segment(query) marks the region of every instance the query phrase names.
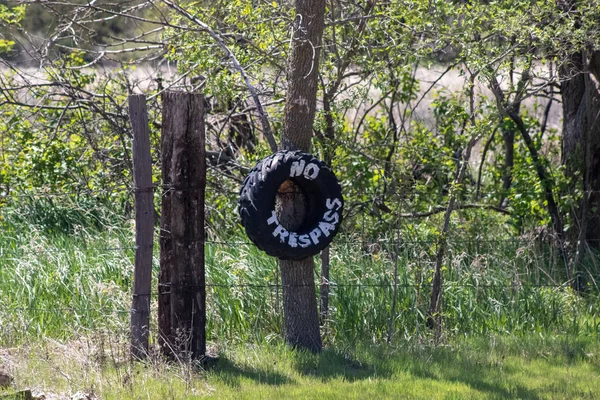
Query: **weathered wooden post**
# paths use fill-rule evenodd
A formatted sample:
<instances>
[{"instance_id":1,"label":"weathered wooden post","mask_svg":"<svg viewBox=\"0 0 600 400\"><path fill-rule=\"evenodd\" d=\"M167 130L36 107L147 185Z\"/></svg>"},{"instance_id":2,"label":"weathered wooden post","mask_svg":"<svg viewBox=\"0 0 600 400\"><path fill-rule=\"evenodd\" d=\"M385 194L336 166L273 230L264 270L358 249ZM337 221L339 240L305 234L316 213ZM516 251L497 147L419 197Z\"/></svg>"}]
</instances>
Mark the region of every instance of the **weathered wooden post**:
<instances>
[{"instance_id":1,"label":"weathered wooden post","mask_svg":"<svg viewBox=\"0 0 600 400\"><path fill-rule=\"evenodd\" d=\"M129 100L129 112L130 120L133 131L133 161L135 196L135 219L136 237L134 269L134 281L131 318L131 356L136 359L144 359L148 352L148 348L152 262L154 219L152 168L146 100L145 95L130 95Z\"/></svg>"},{"instance_id":2,"label":"weathered wooden post","mask_svg":"<svg viewBox=\"0 0 600 400\"><path fill-rule=\"evenodd\" d=\"M163 123L161 133L161 162L162 188L159 243L160 251L160 268L158 286L158 343L161 348L164 355L168 357L172 356L172 348L173 338L171 330L171 294L170 290L171 278L173 267L173 244L171 232L171 197L172 193L171 189L172 185L171 176L171 165L173 141L172 133L170 129L165 129L165 124Z\"/></svg>"},{"instance_id":3,"label":"weathered wooden post","mask_svg":"<svg viewBox=\"0 0 600 400\"><path fill-rule=\"evenodd\" d=\"M177 92L166 92L162 94L163 108L163 144L171 145L170 171L167 182L169 195L170 209L162 217L161 227L170 231L161 231L161 236L170 236L170 242L164 244L170 252L160 259L170 262L164 266L170 279L169 313L170 323L165 351L169 355L175 355L197 359L205 356L206 346L205 328L206 320L206 302L204 252L204 198L206 178L204 108L204 99L201 94ZM158 320L164 322L165 316L161 315ZM161 279L163 276L163 265L161 265Z\"/></svg>"}]
</instances>

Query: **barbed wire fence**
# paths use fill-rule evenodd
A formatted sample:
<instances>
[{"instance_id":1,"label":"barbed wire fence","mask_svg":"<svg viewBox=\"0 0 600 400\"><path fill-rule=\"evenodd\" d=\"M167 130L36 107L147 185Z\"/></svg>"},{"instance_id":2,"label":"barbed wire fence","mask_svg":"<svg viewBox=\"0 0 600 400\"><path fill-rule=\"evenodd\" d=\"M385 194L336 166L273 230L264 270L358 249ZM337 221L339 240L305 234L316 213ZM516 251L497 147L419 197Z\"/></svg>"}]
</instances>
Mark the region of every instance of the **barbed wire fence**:
<instances>
[{"instance_id":1,"label":"barbed wire fence","mask_svg":"<svg viewBox=\"0 0 600 400\"><path fill-rule=\"evenodd\" d=\"M342 290L357 290L381 298L378 304L386 316L377 318L378 328L371 324L370 328L387 330L387 339L395 336L397 313L396 306L412 296L409 303L412 309L402 311L417 314L424 312L431 287L430 279L439 242L435 234L426 239L404 235L404 228L410 218L426 218L445 211L446 206L442 204L429 210L411 211L410 190L389 188L381 190L363 191L368 200L348 206L346 218L356 220L332 245L333 258L332 277L326 281L319 279L319 271L315 271L315 285L318 293L324 287L331 291L333 301L322 323L325 334L329 333L329 326L337 323L345 316L334 309L339 305L337 297ZM456 238L447 238L448 249L445 255L445 285L481 292L499 290L510 292L531 290L531 288L569 290L572 278L564 272L565 267L555 251L554 237L547 235L493 239L479 236L472 239L460 235ZM216 291L227 289L230 297L239 300L231 292L241 292L242 303L252 308L256 322L266 307L273 310L279 333L283 331L281 315L284 286L279 282L277 266L266 255L252 263L242 258L233 263L241 278L236 277L232 282L219 283L212 268L226 261L215 256L208 262L207 281L204 285L185 285L184 290L206 290L209 300L218 295L223 298L228 295ZM375 238L368 225L373 203L383 195L391 202L398 202L406 212L401 213L387 212L391 217L380 222L388 229ZM257 257L252 244L245 240L221 238L212 236L200 243L208 248L221 249L222 254L243 254ZM31 194L11 194L5 198L15 204L28 199L47 199L103 196L107 193L87 189L82 191L66 192L39 191ZM127 294L132 297L144 298L154 304L160 296L171 296L171 284L156 284L154 275L154 290ZM8 307L4 312L40 311L59 315L77 311L76 307L61 307L49 308L31 305ZM159 197L175 188L171 183L124 189L126 197L148 191ZM95 251L122 255L130 259L139 247L135 244L132 235L131 246L117 246L95 247ZM483 203L465 203L459 201L454 210L466 208L506 212L498 207ZM95 313L131 315L140 311L134 308L113 308L96 308ZM261 275L254 275L254 280L243 281L253 276L241 270L258 267L257 263L269 265ZM34 248L13 255L25 257L29 255L53 252L58 250ZM207 305L209 318L225 320L209 301ZM478 192L478 198L506 196L504 192ZM514 259L505 260L501 257L517 258L517 253L528 253L521 262L528 265L517 266ZM589 273L591 290L598 291L595 273ZM508 275L501 278L485 279L486 272ZM269 295L262 298L255 293L243 293L244 289L260 291ZM541 191L527 190L518 194L541 196ZM361 302L356 306L372 311L372 305ZM158 248L157 239L163 234L159 231L154 236L154 248ZM352 274L340 275L336 269L351 270ZM11 257L9 251L0 248L3 257ZM597 255L590 258L596 271ZM598 191L588 191L581 195L597 195ZM358 271L352 271L352 263L358 265ZM243 232L239 232L232 237L244 237ZM344 258L343 252L349 252L353 256ZM588 238L589 244L599 240ZM177 191L185 191L189 189L178 187ZM411 289L400 294L399 289ZM272 282L259 282L267 278ZM213 205L205 204L206 210ZM238 225L233 221L230 226Z\"/></svg>"},{"instance_id":2,"label":"barbed wire fence","mask_svg":"<svg viewBox=\"0 0 600 400\"><path fill-rule=\"evenodd\" d=\"M386 323L398 317L392 314L392 302L402 303L407 297L407 292L393 292L402 289L407 289L422 296L421 302L426 300L432 284L427 280L431 274L436 245L436 240L408 239L386 236L370 239L368 229L363 223L359 231L345 232L335 240L332 246L333 263L331 280L325 283L331 291L331 307L335 309L337 302L337 290L347 290L379 292L378 296L385 297L383 312L389 313ZM513 294L517 291L531 291L535 289L548 289L569 292L570 283L563 274L561 281L560 260L548 253L534 254L534 247L551 249L553 244L550 237L515 237L498 239L488 238L461 238L449 239L448 269L445 284L482 293L493 291L503 291ZM216 255L208 260L207 281L203 288L207 290L209 318L219 317L210 300L216 295L215 291L243 291L247 289L263 293L265 297L251 296L245 298L254 313L261 307L281 311L283 286L280 282L243 281L243 276L233 282L220 283L213 280L213 266L221 262ZM500 248L510 249L515 255L519 253L532 263L530 270L515 271L512 280L500 282L486 281L484 277L479 281L461 281L460 270L468 267L481 268L476 265L480 257L494 259L496 265L487 264L488 271L497 272L514 267L512 260L500 260L508 253L493 254ZM349 268L337 253L346 251L354 247L354 262L360 262L361 273L369 276L366 282L353 282L351 277L338 275L336 268ZM255 254L252 243L245 240L209 239L203 242L208 249L219 249L223 254L242 248L247 253ZM54 314L59 316L81 311L74 307L51 307L23 306L14 306L4 309L4 314L21 312ZM28 257L51 253L61 253L56 249L32 248L2 249L2 258ZM102 247L92 246L95 254L116 254L131 259L136 249L132 234L130 246L110 246ZM421 279L408 282L393 277L395 264L394 257L402 258L401 270L419 264L420 268L413 268L413 276L419 275ZM117 314L125 316L136 312L130 308L98 307L90 304L96 314L112 315ZM160 293L156 286L151 292L137 295L150 298L154 304L160 295L170 295L169 291ZM269 265L270 279L277 275L276 266L265 254L262 261ZM56 198L58 193L36 193L35 198ZM391 337L395 337L398 327L392 323L392 327L385 327ZM327 327L331 320L323 321L323 332L326 336L329 332ZM315 284L318 294L321 284L316 271ZM27 196L13 196L11 201L17 202ZM377 281L381 274L387 274L386 282ZM329 319L339 317L339 313L329 313ZM279 333L283 331L282 321L279 317ZM416 313L424 311L420 308L409 311ZM155 191L163 191L164 187L156 186ZM456 257L456 269L450 265ZM238 266L244 266L244 260L239 260ZM390 230L398 230L398 226L391 226ZM528 250L533 253L526 258ZM227 295L220 292L221 299Z\"/></svg>"},{"instance_id":3,"label":"barbed wire fence","mask_svg":"<svg viewBox=\"0 0 600 400\"><path fill-rule=\"evenodd\" d=\"M379 292L378 296L386 298L384 302L379 303L387 317L379 320L380 329L387 329L388 338L394 338L401 329L395 321L400 311L394 312L392 303L401 303L410 296L406 291L399 293L398 289L409 289L422 297L410 304L422 303L409 312L422 314L431 284L426 280L431 274L437 240L431 239L414 239L385 236L377 238L370 237L369 230L363 222L358 231L348 231L334 242L332 251L335 259L337 251L349 247L358 248L358 260L366 260L361 266L365 274L371 272L368 267L385 258L388 276L394 273L394 253L408 253L406 259L417 259L421 265L419 269L420 280L409 283L400 282L396 279L389 279L385 282L352 283L351 279L343 281L334 274L325 285L331 290L332 308L337 306L336 290L351 289L362 291ZM568 291L570 284L567 280L556 279L556 270L560 269L558 260L547 254L541 256L540 264L534 266L529 276L522 271L517 281L507 283L463 282L454 274L458 269L448 268L446 284L481 292L502 290L508 292L529 291L533 288ZM284 286L279 283L242 282L238 283L218 283L210 281L212 271L208 267L208 282L201 288L207 290L208 299L209 325L217 323L209 320L218 317L219 312L209 300L215 296L215 290L224 289L230 292L250 289L266 294L261 298L255 296L243 299L253 308L252 320L259 321L261 309L270 308L275 311L278 333L283 332L283 323L280 316ZM474 239L460 238L449 240L449 261L454 257L453 253L464 253L461 257L469 258L472 264L476 262L477 257L486 256L486 252L501 246L512 248L515 253L519 251L533 251L533 246L547 245L552 249L552 238L514 237L503 239L478 238ZM51 314L62 316L81 311L74 307L57 307L50 309L33 305L4 309L5 313L28 312ZM234 249L253 247L252 243L244 240L208 239L203 242L208 247L214 247ZM96 252L123 254L130 258L136 250L132 237L131 246L121 246L93 247ZM130 308L98 307L92 306L96 314L129 316L137 311ZM331 312L327 320L322 321L322 331L325 336L333 334L329 328L335 318L345 318L342 314ZM154 290L149 293L136 294L147 298L154 304L160 295L170 295L169 291L161 292ZM67 193L36 193L33 198L44 198L69 197ZM25 255L56 252L55 249L36 249L26 249ZM496 270L504 265L512 267L510 262L496 260ZM15 202L32 197L27 195L12 195ZM153 188L158 193L162 193L166 188L160 184ZM323 283L317 278L314 283L318 292ZM390 231L399 230L398 225L390 224ZM277 276L276 265L271 270L272 275ZM531 318L536 319L535 310L531 310ZM2 257L9 257L10 253L3 251ZM550 277L550 283L539 280ZM411 263L404 263L401 268L406 268ZM265 334L266 329L259 329L260 333ZM383 273L381 268L373 273ZM211 263L220 263L215 258ZM344 260L336 264L339 268ZM400 218L395 223L400 224ZM237 237L243 237L241 232Z\"/></svg>"}]
</instances>

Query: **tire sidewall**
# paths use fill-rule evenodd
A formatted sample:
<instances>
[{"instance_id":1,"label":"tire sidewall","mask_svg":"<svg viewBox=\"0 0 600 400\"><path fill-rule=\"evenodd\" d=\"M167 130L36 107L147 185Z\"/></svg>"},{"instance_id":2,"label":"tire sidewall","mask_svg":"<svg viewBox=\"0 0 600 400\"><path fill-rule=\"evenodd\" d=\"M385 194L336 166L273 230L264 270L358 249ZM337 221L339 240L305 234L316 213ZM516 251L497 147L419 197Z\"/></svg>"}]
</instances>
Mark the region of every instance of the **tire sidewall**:
<instances>
[{"instance_id":1,"label":"tire sidewall","mask_svg":"<svg viewBox=\"0 0 600 400\"><path fill-rule=\"evenodd\" d=\"M342 221L343 199L340 186L334 174L327 165L310 154L296 151L283 151L274 154L260 161L252 170L246 179L240 193L240 211L242 222L250 239L262 250L273 256L283 259L302 259L318 253L328 245L339 230ZM288 231L279 221L275 212L276 198L280 185L288 179L292 180L304 193L308 205L303 222L296 231Z\"/></svg>"}]
</instances>

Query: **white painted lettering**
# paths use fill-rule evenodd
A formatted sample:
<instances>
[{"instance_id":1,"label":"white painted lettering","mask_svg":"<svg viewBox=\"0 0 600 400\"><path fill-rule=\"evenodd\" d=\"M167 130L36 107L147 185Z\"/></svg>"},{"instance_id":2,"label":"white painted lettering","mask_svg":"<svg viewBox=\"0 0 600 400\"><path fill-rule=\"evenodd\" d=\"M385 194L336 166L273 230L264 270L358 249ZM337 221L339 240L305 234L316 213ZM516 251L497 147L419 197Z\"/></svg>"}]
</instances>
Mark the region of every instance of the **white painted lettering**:
<instances>
[{"instance_id":1,"label":"white painted lettering","mask_svg":"<svg viewBox=\"0 0 600 400\"><path fill-rule=\"evenodd\" d=\"M311 241L310 240L309 235L305 234L304 235L300 235L298 238L300 246L300 247L305 248L311 245Z\"/></svg>"},{"instance_id":2,"label":"white painted lettering","mask_svg":"<svg viewBox=\"0 0 600 400\"><path fill-rule=\"evenodd\" d=\"M303 174L306 179L311 180L315 180L318 175L320 170L318 166L313 163L309 163L306 167Z\"/></svg>"},{"instance_id":3,"label":"white painted lettering","mask_svg":"<svg viewBox=\"0 0 600 400\"><path fill-rule=\"evenodd\" d=\"M342 207L342 204L340 200L341 199L335 198L333 200L328 198L327 200L326 198L326 207L330 210L336 210Z\"/></svg>"},{"instance_id":4,"label":"white painted lettering","mask_svg":"<svg viewBox=\"0 0 600 400\"><path fill-rule=\"evenodd\" d=\"M290 170L290 177L300 176L303 172L305 167L305 162L306 161L303 160L299 161L293 162Z\"/></svg>"},{"instance_id":5,"label":"white painted lettering","mask_svg":"<svg viewBox=\"0 0 600 400\"><path fill-rule=\"evenodd\" d=\"M325 237L329 237L330 233L334 231L336 226L327 222L320 222L319 225L320 230L322 231L325 236Z\"/></svg>"},{"instance_id":6,"label":"white painted lettering","mask_svg":"<svg viewBox=\"0 0 600 400\"><path fill-rule=\"evenodd\" d=\"M290 247L294 248L298 246L298 242L297 241L298 237L297 233L293 232L290 232L289 240L288 243Z\"/></svg>"},{"instance_id":7,"label":"white painted lettering","mask_svg":"<svg viewBox=\"0 0 600 400\"><path fill-rule=\"evenodd\" d=\"M288 235L289 237L289 232L281 225L277 225L277 226L273 232L273 236L275 237L279 236L280 240L281 243L285 243L285 239Z\"/></svg>"},{"instance_id":8,"label":"white painted lettering","mask_svg":"<svg viewBox=\"0 0 600 400\"><path fill-rule=\"evenodd\" d=\"M316 245L319 243L319 239L318 238L322 236L322 233L320 229L318 228L314 228L309 234L314 244Z\"/></svg>"},{"instance_id":9,"label":"white painted lettering","mask_svg":"<svg viewBox=\"0 0 600 400\"><path fill-rule=\"evenodd\" d=\"M276 214L276 213L273 209L272 214L272 215L267 221L268 225L277 224L278 224L278 220Z\"/></svg>"},{"instance_id":10,"label":"white painted lettering","mask_svg":"<svg viewBox=\"0 0 600 400\"><path fill-rule=\"evenodd\" d=\"M338 223L339 221L339 215L337 212L331 211L326 211L328 212L324 213L323 219L328 222L333 223L334 225Z\"/></svg>"},{"instance_id":11,"label":"white painted lettering","mask_svg":"<svg viewBox=\"0 0 600 400\"><path fill-rule=\"evenodd\" d=\"M340 214L336 211L342 207L342 203L338 197L333 199L326 199L326 206L328 210L323 214L322 221L318 222L318 226L307 234L299 235L295 232L290 232L280 224L275 211L273 210L270 217L266 220L268 225L276 225L272 233L273 237L278 237L281 243L287 243L290 247L295 248L299 246L303 248L307 248L311 245L319 245L321 237L329 237L333 234L340 219ZM314 179L318 174L318 166L312 163L305 167L304 176L308 179ZM293 165L292 170L290 174L296 176L302 174L301 169L304 165ZM297 162L293 164L301 164Z\"/></svg>"}]
</instances>

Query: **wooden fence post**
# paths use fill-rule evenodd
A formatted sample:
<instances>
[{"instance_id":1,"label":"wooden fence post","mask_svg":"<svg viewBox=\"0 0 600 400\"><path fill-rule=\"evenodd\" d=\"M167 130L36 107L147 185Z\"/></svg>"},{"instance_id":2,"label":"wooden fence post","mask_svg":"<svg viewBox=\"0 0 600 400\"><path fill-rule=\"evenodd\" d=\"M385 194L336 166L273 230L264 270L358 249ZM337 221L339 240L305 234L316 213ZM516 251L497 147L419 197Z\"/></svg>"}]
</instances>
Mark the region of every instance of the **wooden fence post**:
<instances>
[{"instance_id":1,"label":"wooden fence post","mask_svg":"<svg viewBox=\"0 0 600 400\"><path fill-rule=\"evenodd\" d=\"M129 100L129 112L130 120L133 131L133 161L135 196L135 223L136 235L133 294L131 314L131 356L136 359L144 359L148 353L148 346L150 307L154 221L153 186L152 181L152 168L146 100L145 95L130 95Z\"/></svg>"},{"instance_id":2,"label":"wooden fence post","mask_svg":"<svg viewBox=\"0 0 600 400\"><path fill-rule=\"evenodd\" d=\"M206 346L205 328L206 320L206 299L204 253L204 198L206 179L204 108L204 97L199 94L176 92L166 92L162 94L163 110L163 132L168 131L172 141L172 147L170 181L170 228L172 259L170 274L170 347L178 356L198 359L205 356Z\"/></svg>"},{"instance_id":3,"label":"wooden fence post","mask_svg":"<svg viewBox=\"0 0 600 400\"><path fill-rule=\"evenodd\" d=\"M158 343L162 350L163 355L170 358L174 355L172 345L174 339L171 330L171 278L173 267L173 242L171 232L171 197L172 193L171 168L171 163L173 147L173 138L172 131L166 128L166 124L163 123L161 131L161 162L162 186L160 228L159 242L160 248L160 268L158 286ZM163 121L165 111L163 107Z\"/></svg>"}]
</instances>

